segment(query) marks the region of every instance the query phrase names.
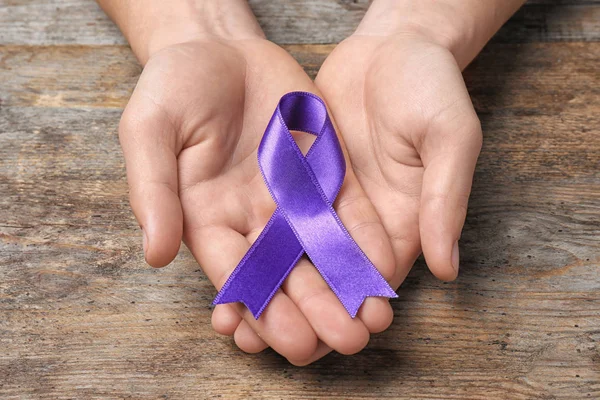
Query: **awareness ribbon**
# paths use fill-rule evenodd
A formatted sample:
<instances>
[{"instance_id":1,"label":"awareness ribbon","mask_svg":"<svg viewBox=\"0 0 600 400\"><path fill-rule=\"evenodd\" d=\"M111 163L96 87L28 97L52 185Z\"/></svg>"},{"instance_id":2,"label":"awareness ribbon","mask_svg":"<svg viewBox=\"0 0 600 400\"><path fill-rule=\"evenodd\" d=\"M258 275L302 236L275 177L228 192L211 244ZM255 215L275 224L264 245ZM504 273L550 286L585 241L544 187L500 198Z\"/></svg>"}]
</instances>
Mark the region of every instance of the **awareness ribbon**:
<instances>
[{"instance_id":1,"label":"awareness ribbon","mask_svg":"<svg viewBox=\"0 0 600 400\"><path fill-rule=\"evenodd\" d=\"M341 147L323 101L314 94L302 92L291 92L282 97L266 129L258 150L258 162L264 180L277 207L264 229L234 270L214 300L213 305L240 301L258 318L301 256L306 253L321 275L353 319L367 296L397 297L395 292L351 237L333 209L332 205L342 185L346 167ZM306 155L302 154L289 131L305 132L315 135L316 139Z\"/></svg>"}]
</instances>

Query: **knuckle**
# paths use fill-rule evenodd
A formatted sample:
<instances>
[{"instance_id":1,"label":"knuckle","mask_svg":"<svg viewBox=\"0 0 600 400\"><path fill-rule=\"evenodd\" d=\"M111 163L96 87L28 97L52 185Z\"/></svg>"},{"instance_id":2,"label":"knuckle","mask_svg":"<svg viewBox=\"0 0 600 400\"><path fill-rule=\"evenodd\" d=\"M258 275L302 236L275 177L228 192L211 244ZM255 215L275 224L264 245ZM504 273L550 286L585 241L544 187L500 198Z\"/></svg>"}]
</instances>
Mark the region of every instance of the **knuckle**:
<instances>
[{"instance_id":1,"label":"knuckle","mask_svg":"<svg viewBox=\"0 0 600 400\"><path fill-rule=\"evenodd\" d=\"M466 213L468 206L469 193L461 192L454 193L451 195L446 192L435 192L431 193L426 197L423 200L428 207L434 209L443 209L450 205L455 207L455 211L462 213Z\"/></svg>"},{"instance_id":2,"label":"knuckle","mask_svg":"<svg viewBox=\"0 0 600 400\"><path fill-rule=\"evenodd\" d=\"M119 122L118 129L118 134L122 144L123 140L132 135L136 132L140 131L140 122L138 118L134 118L130 107L127 107L123 113Z\"/></svg>"},{"instance_id":3,"label":"knuckle","mask_svg":"<svg viewBox=\"0 0 600 400\"><path fill-rule=\"evenodd\" d=\"M121 117L118 128L119 136L121 140L125 138L146 136L153 133L168 136L175 131L175 127L172 122L169 112L154 100L146 95L138 94L134 92Z\"/></svg>"},{"instance_id":4,"label":"knuckle","mask_svg":"<svg viewBox=\"0 0 600 400\"><path fill-rule=\"evenodd\" d=\"M327 286L321 286L315 288L311 291L309 291L301 296L297 301L297 307L304 313L310 312L310 308L315 304L319 305L324 296L328 295L329 289Z\"/></svg>"},{"instance_id":5,"label":"knuckle","mask_svg":"<svg viewBox=\"0 0 600 400\"><path fill-rule=\"evenodd\" d=\"M482 128L480 120L475 111L469 103L469 107L460 106L456 106L454 112L447 112L443 113L435 119L434 129L431 132L438 132L441 136L434 137L430 138L436 142L440 140L447 141L447 143L474 151L478 153L480 152L483 142Z\"/></svg>"},{"instance_id":6,"label":"knuckle","mask_svg":"<svg viewBox=\"0 0 600 400\"><path fill-rule=\"evenodd\" d=\"M128 135L131 135L141 131L143 127L148 125L152 123L152 116L147 112L143 112L143 110L136 110L130 103L125 109L122 115L120 120L118 129L120 138L122 138Z\"/></svg>"},{"instance_id":7,"label":"knuckle","mask_svg":"<svg viewBox=\"0 0 600 400\"><path fill-rule=\"evenodd\" d=\"M479 152L481 150L483 142L483 137L481 124L480 120L476 114L473 114L468 120L465 127L465 133L475 149Z\"/></svg>"}]
</instances>

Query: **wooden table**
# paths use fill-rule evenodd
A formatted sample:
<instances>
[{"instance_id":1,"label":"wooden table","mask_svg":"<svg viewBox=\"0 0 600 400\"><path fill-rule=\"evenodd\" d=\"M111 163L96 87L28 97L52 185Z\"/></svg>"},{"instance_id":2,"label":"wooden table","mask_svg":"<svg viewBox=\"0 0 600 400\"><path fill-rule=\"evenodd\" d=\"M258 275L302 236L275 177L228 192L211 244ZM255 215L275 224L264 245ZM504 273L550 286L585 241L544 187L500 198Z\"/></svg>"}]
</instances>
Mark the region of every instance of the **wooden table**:
<instances>
[{"instance_id":1,"label":"wooden table","mask_svg":"<svg viewBox=\"0 0 600 400\"><path fill-rule=\"evenodd\" d=\"M172 399L368 399L599 399L600 391L600 1L538 0L527 5L510 21L464 74L483 126L485 142L477 170L468 218L462 240L462 271L458 281L445 284L433 278L420 260L394 300L395 322L389 330L373 337L367 349L352 358L333 354L309 367L295 368L270 350L254 356L241 353L229 338L216 335L210 327L210 302L215 292L188 251L182 250L173 265L157 271L144 264L139 230L128 205L124 167L116 133L119 118L141 70L118 31L91 0L0 0L0 399L153 398ZM313 77L334 44L352 32L367 7L367 0L250 1L269 37L291 51Z\"/></svg>"}]
</instances>

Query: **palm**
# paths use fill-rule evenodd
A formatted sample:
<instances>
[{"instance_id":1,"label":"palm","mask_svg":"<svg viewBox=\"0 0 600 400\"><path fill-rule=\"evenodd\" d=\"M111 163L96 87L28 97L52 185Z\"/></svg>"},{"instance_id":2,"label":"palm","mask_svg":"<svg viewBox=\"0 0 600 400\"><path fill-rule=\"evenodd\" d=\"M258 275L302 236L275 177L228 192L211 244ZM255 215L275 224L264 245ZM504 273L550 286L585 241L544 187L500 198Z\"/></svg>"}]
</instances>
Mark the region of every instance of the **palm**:
<instances>
[{"instance_id":1,"label":"palm","mask_svg":"<svg viewBox=\"0 0 600 400\"><path fill-rule=\"evenodd\" d=\"M353 36L338 46L325 62L317 78L317 85L324 94L345 140L350 159L359 181L375 207L391 240L396 260L396 272L392 281L394 288L400 285L421 250L422 238L429 233L431 219L424 219L422 213L423 189L444 194L444 188L424 188L423 182L427 175L424 160L433 165L445 162L440 154L449 153L455 149L443 136L456 136L458 131L470 126L477 131L477 122L459 70L451 53L439 46L413 38L397 38L366 36ZM450 280L455 274L436 267L435 252L433 256L426 255L430 268L440 277ZM455 219L464 218L465 209L457 209ZM443 196L434 194L433 201L444 201ZM471 185L458 179L456 185ZM477 154L477 142L472 147Z\"/></svg>"},{"instance_id":2,"label":"palm","mask_svg":"<svg viewBox=\"0 0 600 400\"><path fill-rule=\"evenodd\" d=\"M287 92L299 90L315 92L316 88L300 66L284 51L266 40L254 39L244 41L187 43L164 49L152 57L146 66L123 118L126 128L129 121L141 118L157 135L156 140L169 144L173 151L177 183L173 190L179 198L183 219L183 238L213 284L219 289L264 227L275 207L260 174L256 158L256 151L268 120L280 97ZM258 321L254 320L249 312L239 305L218 306L212 319L217 330L230 334L236 331L236 342L248 351L259 351L267 343L294 362L306 362L315 351L318 338L342 352L355 352L367 343L369 331L382 330L389 322L389 306L384 299L371 299L363 309L370 307L367 318L352 320L307 260L301 260ZM384 269L391 264L391 251L385 233L353 175L349 174L338 198L340 216L356 239L377 266ZM320 343L320 352L326 352L328 347ZM155 160L158 164L172 162L168 160ZM300 143L309 138L299 135Z\"/></svg>"}]
</instances>

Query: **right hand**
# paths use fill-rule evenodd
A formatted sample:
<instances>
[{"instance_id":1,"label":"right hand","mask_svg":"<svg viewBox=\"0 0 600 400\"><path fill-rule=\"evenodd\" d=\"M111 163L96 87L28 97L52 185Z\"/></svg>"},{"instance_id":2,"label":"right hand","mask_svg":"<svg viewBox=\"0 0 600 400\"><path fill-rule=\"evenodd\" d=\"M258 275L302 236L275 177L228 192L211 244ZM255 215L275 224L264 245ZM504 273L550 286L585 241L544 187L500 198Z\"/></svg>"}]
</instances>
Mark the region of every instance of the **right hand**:
<instances>
[{"instance_id":1,"label":"right hand","mask_svg":"<svg viewBox=\"0 0 600 400\"><path fill-rule=\"evenodd\" d=\"M290 91L318 92L312 81L292 57L279 47L261 37L227 40L210 37L169 45L151 54L122 118L119 134L125 156L132 208L144 233L144 251L147 262L154 267L165 266L176 256L182 238L212 283L219 290L276 209L258 169L257 149L267 123L281 96ZM351 318L314 267L305 257L298 263L258 320L240 303L220 305L215 308L212 320L214 329L222 334L233 335L238 346L246 352L258 352L269 346L295 364L308 364L334 349L345 354L355 353L366 345L370 333L383 330L390 324L393 314L387 298L368 298L355 320ZM349 167L346 180L336 201L338 214L357 242L384 275L390 277L394 269L393 255L389 241L373 207L365 195Z\"/></svg>"}]
</instances>

